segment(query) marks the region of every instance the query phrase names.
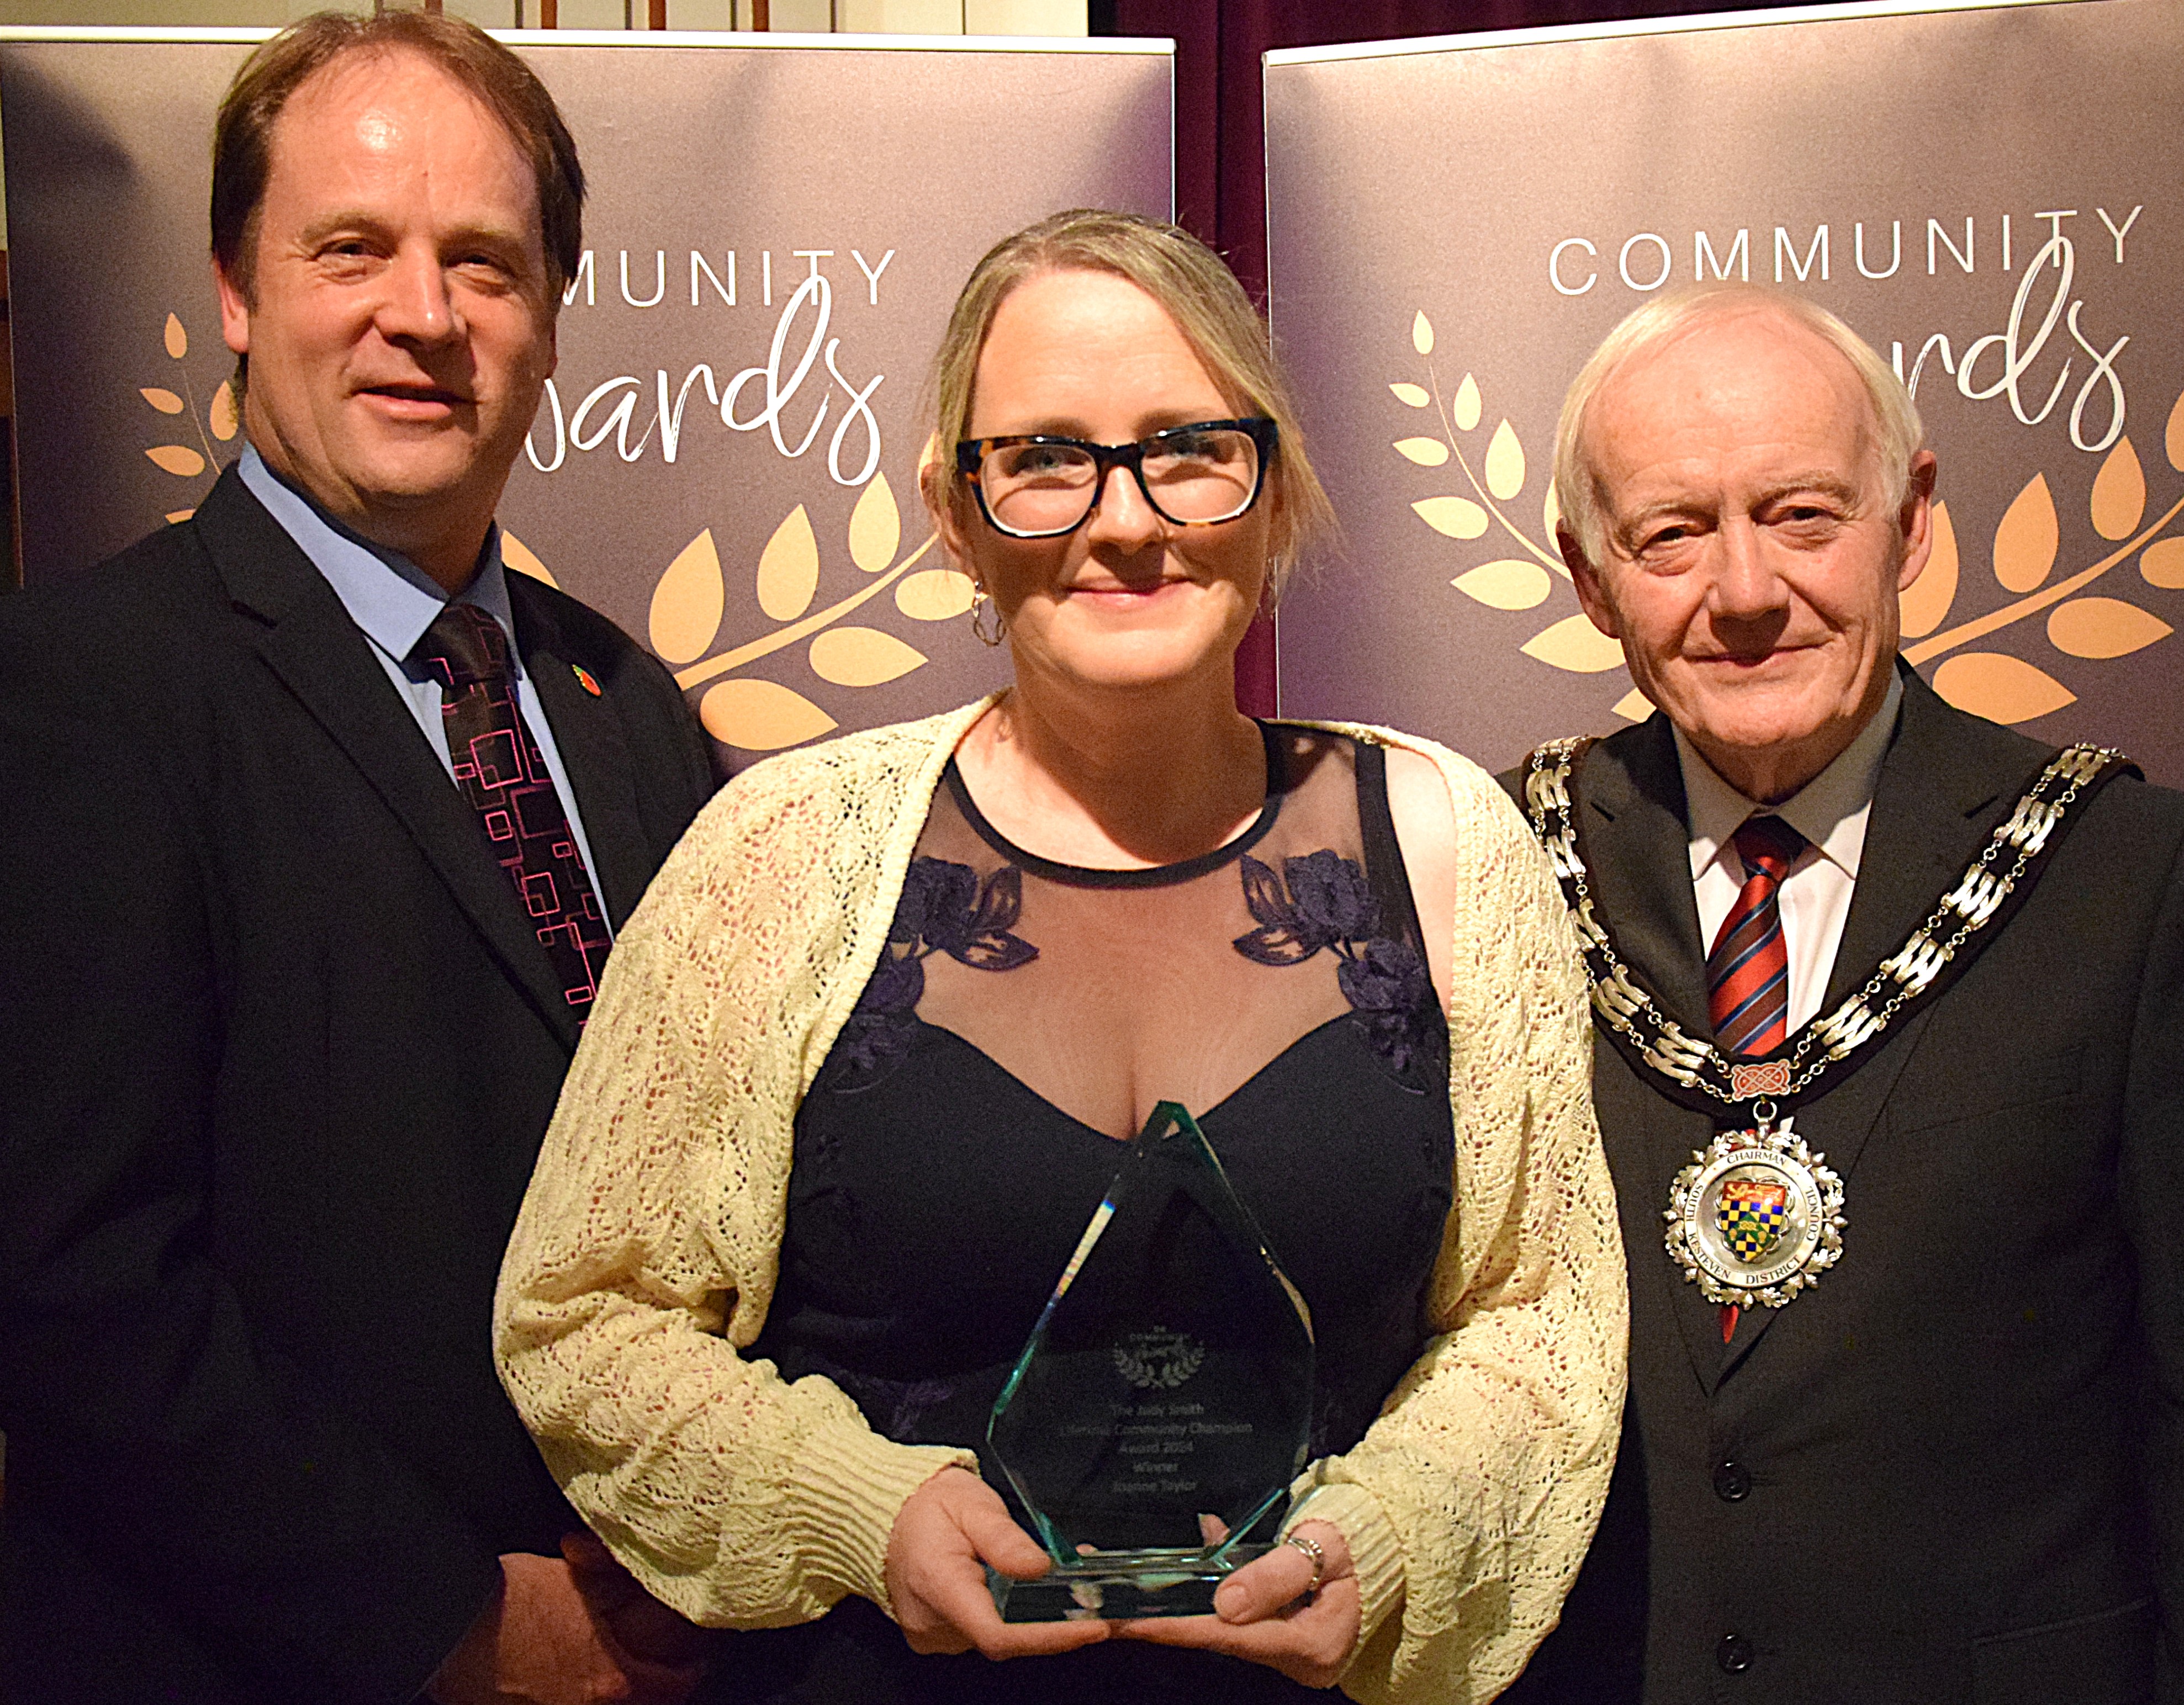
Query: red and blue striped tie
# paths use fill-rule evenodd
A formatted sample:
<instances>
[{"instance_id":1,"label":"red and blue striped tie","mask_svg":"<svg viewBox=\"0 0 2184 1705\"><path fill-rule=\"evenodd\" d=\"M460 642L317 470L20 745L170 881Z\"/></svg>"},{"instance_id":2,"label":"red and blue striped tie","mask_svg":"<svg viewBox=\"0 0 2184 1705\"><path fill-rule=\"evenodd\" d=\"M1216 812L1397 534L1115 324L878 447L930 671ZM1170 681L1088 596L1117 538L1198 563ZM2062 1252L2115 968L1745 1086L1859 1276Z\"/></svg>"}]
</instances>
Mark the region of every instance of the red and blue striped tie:
<instances>
[{"instance_id":1,"label":"red and blue striped tie","mask_svg":"<svg viewBox=\"0 0 2184 1705\"><path fill-rule=\"evenodd\" d=\"M1708 961L1710 1014L1719 1048L1730 1056L1764 1055L1786 1040L1788 967L1779 903L1779 887L1806 844L1802 836L1777 816L1748 818L1732 839L1747 874L1739 895L1717 935ZM1724 1345L1732 1340L1741 1312L1737 1305L1724 1304L1719 1312Z\"/></svg>"},{"instance_id":2,"label":"red and blue striped tie","mask_svg":"<svg viewBox=\"0 0 2184 1705\"><path fill-rule=\"evenodd\" d=\"M1786 1038L1788 965L1778 899L1780 884L1806 844L1802 837L1779 817L1766 816L1750 817L1734 836L1734 844L1747 872L1746 880L1713 945L1708 961L1710 1016L1719 1049L1731 1056L1765 1054L1781 1045Z\"/></svg>"}]
</instances>

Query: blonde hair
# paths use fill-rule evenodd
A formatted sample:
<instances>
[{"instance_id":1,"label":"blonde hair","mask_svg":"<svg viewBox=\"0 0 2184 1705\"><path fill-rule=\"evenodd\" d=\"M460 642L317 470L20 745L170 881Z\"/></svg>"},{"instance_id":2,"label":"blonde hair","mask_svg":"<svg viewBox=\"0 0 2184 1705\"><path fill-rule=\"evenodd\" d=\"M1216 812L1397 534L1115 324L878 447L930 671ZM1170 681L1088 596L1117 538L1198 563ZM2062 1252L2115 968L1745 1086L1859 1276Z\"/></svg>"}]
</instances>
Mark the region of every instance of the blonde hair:
<instances>
[{"instance_id":1,"label":"blonde hair","mask_svg":"<svg viewBox=\"0 0 2184 1705\"><path fill-rule=\"evenodd\" d=\"M978 363L996 311L1012 290L1039 275L1073 270L1112 274L1135 285L1164 309L1238 415L1273 418L1279 433L1268 480L1277 502L1268 576L1270 589L1278 595L1304 547L1334 528L1333 509L1307 458L1289 387L1273 356L1265 324L1225 263L1201 241L1179 227L1120 212L1074 209L1051 215L998 242L975 266L955 304L928 379L927 413L933 434L926 476L929 502L962 503L964 490L955 475L954 446L967 435Z\"/></svg>"},{"instance_id":2,"label":"blonde hair","mask_svg":"<svg viewBox=\"0 0 2184 1705\"><path fill-rule=\"evenodd\" d=\"M1914 403L1900 379L1865 341L1832 313L1786 291L1741 282L1691 287L1646 303L1615 326L1588 359L1567 392L1556 430L1553 484L1557 509L1587 560L1598 566L1604 560L1605 529L1597 480L1584 456L1583 439L1588 412L1611 376L1630 359L1706 320L1769 310L1814 333L1842 354L1856 372L1869 402L1876 429L1876 445L1892 512L1899 510L1908 492L1911 463L1925 445L1924 428Z\"/></svg>"}]
</instances>

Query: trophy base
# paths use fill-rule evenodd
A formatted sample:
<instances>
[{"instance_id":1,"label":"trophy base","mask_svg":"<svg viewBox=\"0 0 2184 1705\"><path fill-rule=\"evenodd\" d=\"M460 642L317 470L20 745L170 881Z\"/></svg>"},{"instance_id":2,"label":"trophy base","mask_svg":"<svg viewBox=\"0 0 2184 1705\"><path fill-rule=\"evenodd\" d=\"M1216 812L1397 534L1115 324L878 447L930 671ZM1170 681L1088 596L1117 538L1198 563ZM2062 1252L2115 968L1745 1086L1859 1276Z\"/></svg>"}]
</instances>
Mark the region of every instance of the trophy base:
<instances>
[{"instance_id":1,"label":"trophy base","mask_svg":"<svg viewBox=\"0 0 2184 1705\"><path fill-rule=\"evenodd\" d=\"M1272 1550L1271 1545L1239 1545L1224 1552L1217 1562L1200 1549L1154 1549L1088 1553L1026 1582L987 1569L988 1581L997 1608L1005 1623L1023 1623L1088 1619L1123 1619L1212 1614L1212 1594L1229 1573Z\"/></svg>"}]
</instances>

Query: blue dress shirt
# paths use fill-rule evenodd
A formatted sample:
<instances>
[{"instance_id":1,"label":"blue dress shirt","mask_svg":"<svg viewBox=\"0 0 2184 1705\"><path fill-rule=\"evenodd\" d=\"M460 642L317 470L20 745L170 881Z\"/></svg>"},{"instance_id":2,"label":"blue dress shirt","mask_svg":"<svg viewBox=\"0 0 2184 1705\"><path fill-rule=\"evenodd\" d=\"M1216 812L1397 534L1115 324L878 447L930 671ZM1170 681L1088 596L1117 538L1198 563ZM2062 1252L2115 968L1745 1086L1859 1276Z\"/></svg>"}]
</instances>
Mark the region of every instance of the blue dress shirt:
<instances>
[{"instance_id":1,"label":"blue dress shirt","mask_svg":"<svg viewBox=\"0 0 2184 1705\"><path fill-rule=\"evenodd\" d=\"M444 727L442 686L427 665L410 660L412 650L450 599L437 582L400 554L368 544L327 519L313 503L274 476L254 447L246 445L239 461L240 477L325 577L360 631L453 785L454 772ZM497 523L489 529L480 568L459 598L491 616L506 636L521 716L539 748L605 920L605 905L578 804L557 749L545 710L522 663L508 595Z\"/></svg>"}]
</instances>

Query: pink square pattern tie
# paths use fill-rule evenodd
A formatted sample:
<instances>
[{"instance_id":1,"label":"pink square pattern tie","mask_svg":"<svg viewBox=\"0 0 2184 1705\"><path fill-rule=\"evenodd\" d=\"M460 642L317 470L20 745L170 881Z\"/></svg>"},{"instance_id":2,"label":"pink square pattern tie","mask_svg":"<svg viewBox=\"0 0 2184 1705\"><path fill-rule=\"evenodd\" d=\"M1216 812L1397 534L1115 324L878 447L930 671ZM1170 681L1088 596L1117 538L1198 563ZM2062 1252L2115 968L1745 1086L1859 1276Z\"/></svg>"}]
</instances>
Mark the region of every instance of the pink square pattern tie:
<instances>
[{"instance_id":1,"label":"pink square pattern tie","mask_svg":"<svg viewBox=\"0 0 2184 1705\"><path fill-rule=\"evenodd\" d=\"M455 780L478 815L491 853L505 874L558 975L567 1003L582 1016L591 1005L610 944L609 933L561 802L539 749L521 716L509 664L506 637L497 621L474 605L454 602L444 607L413 651L440 676L443 691L443 712Z\"/></svg>"}]
</instances>

